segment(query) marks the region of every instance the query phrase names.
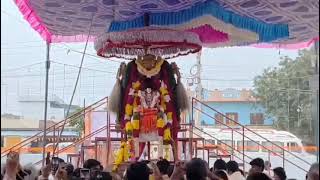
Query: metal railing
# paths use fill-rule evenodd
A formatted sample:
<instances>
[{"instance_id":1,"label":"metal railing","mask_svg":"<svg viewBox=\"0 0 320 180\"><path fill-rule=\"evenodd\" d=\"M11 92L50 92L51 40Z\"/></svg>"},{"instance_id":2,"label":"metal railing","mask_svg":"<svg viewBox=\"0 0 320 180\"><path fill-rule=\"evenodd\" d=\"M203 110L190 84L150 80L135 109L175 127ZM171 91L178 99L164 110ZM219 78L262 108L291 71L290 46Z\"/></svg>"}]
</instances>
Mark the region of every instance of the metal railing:
<instances>
[{"instance_id":1,"label":"metal railing","mask_svg":"<svg viewBox=\"0 0 320 180\"><path fill-rule=\"evenodd\" d=\"M72 120L81 116L83 116L83 113L87 113L100 107L106 103L107 102L103 102L108 98L106 97L105 97L85 108L83 110L76 113L75 113L69 117L66 118L66 119L59 122L47 128L46 129L47 134L53 132L55 137L55 132L60 130L65 123L63 122L69 122ZM3 157L7 155L10 151L14 151L26 146L33 141L38 140L36 139L42 138L43 130L41 130L41 131L30 137L18 143L10 148L7 149L2 152L1 153L1 157Z\"/></svg>"},{"instance_id":2,"label":"metal railing","mask_svg":"<svg viewBox=\"0 0 320 180\"><path fill-rule=\"evenodd\" d=\"M311 166L311 164L305 160L289 151L282 147L272 142L266 138L246 127L234 120L228 117L222 113L218 111L212 107L206 104L195 98L192 98L192 121L195 121L194 120L193 115L193 111L196 110L214 120L218 121L216 118L198 108L194 106L194 103L199 103L197 104L202 105L227 119L228 121L233 123L241 127L242 132L237 131L237 130L230 126L224 123L219 121L219 124L227 127L232 130L231 131L231 145L232 155L234 150L239 150L234 147L234 132L239 133L242 137L242 152L243 157L242 158L244 163L245 151L244 149L245 145L245 139L248 139L267 150L268 150L268 158L270 161L270 154L272 153L282 158L282 162L283 168L285 165L285 161L288 162L294 166L306 172L307 172L307 170L299 166L286 158L285 157L285 153L287 153L307 164ZM258 142L253 140L247 136L245 134L245 130L250 132L269 143L274 147L276 147L281 150L282 154L279 154L279 152L276 152L263 145ZM194 126L194 122L193 123L193 128L194 128L212 138L217 139L208 133L203 131L199 128ZM230 145L227 146L230 147Z\"/></svg>"},{"instance_id":3,"label":"metal railing","mask_svg":"<svg viewBox=\"0 0 320 180\"><path fill-rule=\"evenodd\" d=\"M76 141L69 145L63 148L58 150L57 153L58 154L63 152L71 148L72 147L73 147L82 143L89 138L90 138L95 135L107 129L108 126L106 126L108 125L104 126L89 134L82 138L77 141ZM41 163L43 161L41 160L33 164L36 165L37 165ZM52 155L51 156L52 158Z\"/></svg>"},{"instance_id":4,"label":"metal railing","mask_svg":"<svg viewBox=\"0 0 320 180\"><path fill-rule=\"evenodd\" d=\"M242 152L236 149L233 149L234 148L230 145L227 145L229 144L223 142L217 138L213 136L208 133L205 132L199 128L195 126L192 128L194 128L200 132L201 133L203 133L209 136L209 137L214 139L218 141L216 142L219 142L225 146L228 147L236 151L245 157L246 157L251 160L254 159L252 158L244 153L245 152ZM233 153L230 154L230 155L235 157L238 158L238 159L243 161L243 163L250 163L246 161L245 162L244 158L238 156ZM203 136L199 134L194 132L195 131L191 132L195 135L200 136L198 137L202 137ZM205 139L205 141L209 142L210 145L212 143L209 140Z\"/></svg>"}]
</instances>

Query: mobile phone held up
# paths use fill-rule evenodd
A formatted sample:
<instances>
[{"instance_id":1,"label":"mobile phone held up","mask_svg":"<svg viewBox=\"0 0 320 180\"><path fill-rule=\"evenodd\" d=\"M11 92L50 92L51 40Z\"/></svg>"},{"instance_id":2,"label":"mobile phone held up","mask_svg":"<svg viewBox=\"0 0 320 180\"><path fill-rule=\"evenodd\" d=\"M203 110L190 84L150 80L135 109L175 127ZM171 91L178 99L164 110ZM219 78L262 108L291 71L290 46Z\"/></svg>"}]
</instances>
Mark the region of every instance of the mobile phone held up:
<instances>
[{"instance_id":1,"label":"mobile phone held up","mask_svg":"<svg viewBox=\"0 0 320 180\"><path fill-rule=\"evenodd\" d=\"M83 168L81 169L80 170L80 178L83 179L87 179L85 180L90 179L90 169Z\"/></svg>"}]
</instances>

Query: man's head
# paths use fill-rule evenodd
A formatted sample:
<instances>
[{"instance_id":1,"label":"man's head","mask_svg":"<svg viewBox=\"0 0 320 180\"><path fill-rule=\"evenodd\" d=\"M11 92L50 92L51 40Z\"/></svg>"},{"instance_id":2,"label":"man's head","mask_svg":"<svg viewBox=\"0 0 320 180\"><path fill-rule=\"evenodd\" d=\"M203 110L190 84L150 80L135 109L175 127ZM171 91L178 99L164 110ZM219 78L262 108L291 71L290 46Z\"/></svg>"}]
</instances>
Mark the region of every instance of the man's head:
<instances>
[{"instance_id":1,"label":"man's head","mask_svg":"<svg viewBox=\"0 0 320 180\"><path fill-rule=\"evenodd\" d=\"M229 161L226 165L228 174L233 174L233 173L238 171L239 170L239 166L237 162L235 161Z\"/></svg>"},{"instance_id":2,"label":"man's head","mask_svg":"<svg viewBox=\"0 0 320 180\"><path fill-rule=\"evenodd\" d=\"M220 170L227 170L226 162L225 161L221 159L217 159L214 164L213 170L215 171Z\"/></svg>"},{"instance_id":3,"label":"man's head","mask_svg":"<svg viewBox=\"0 0 320 180\"><path fill-rule=\"evenodd\" d=\"M163 159L157 162L157 167L158 167L160 172L162 175L166 174L169 166L170 166L170 162L165 159Z\"/></svg>"},{"instance_id":4,"label":"man's head","mask_svg":"<svg viewBox=\"0 0 320 180\"><path fill-rule=\"evenodd\" d=\"M228 180L228 175L224 172L226 171L220 170L218 170L214 172L214 174L224 180Z\"/></svg>"},{"instance_id":5,"label":"man's head","mask_svg":"<svg viewBox=\"0 0 320 180\"><path fill-rule=\"evenodd\" d=\"M103 168L100 162L94 159L89 159L85 161L83 167L83 168L90 169L90 177L96 177L98 172L102 171L103 169Z\"/></svg>"},{"instance_id":6,"label":"man's head","mask_svg":"<svg viewBox=\"0 0 320 180\"><path fill-rule=\"evenodd\" d=\"M68 176L71 176L72 175L74 170L74 166L70 163L66 164L66 168L65 166Z\"/></svg>"},{"instance_id":7,"label":"man's head","mask_svg":"<svg viewBox=\"0 0 320 180\"><path fill-rule=\"evenodd\" d=\"M65 165L65 161L61 158L57 157L53 157L51 163L51 174L54 175L55 175L57 170L58 170L59 166Z\"/></svg>"},{"instance_id":8,"label":"man's head","mask_svg":"<svg viewBox=\"0 0 320 180\"><path fill-rule=\"evenodd\" d=\"M307 180L318 180L319 178L319 163L315 163L313 164L312 164L307 174Z\"/></svg>"},{"instance_id":9,"label":"man's head","mask_svg":"<svg viewBox=\"0 0 320 180\"><path fill-rule=\"evenodd\" d=\"M285 180L287 179L285 171L282 167L278 167L274 169L273 168L274 175L273 179L276 180Z\"/></svg>"},{"instance_id":10,"label":"man's head","mask_svg":"<svg viewBox=\"0 0 320 180\"><path fill-rule=\"evenodd\" d=\"M126 177L127 175L127 180L149 180L150 171L146 163L142 162L137 162L130 165L127 170Z\"/></svg>"},{"instance_id":11,"label":"man's head","mask_svg":"<svg viewBox=\"0 0 320 180\"><path fill-rule=\"evenodd\" d=\"M247 178L247 180L271 180L271 178L265 174L261 172L257 172L257 173L250 174Z\"/></svg>"},{"instance_id":12,"label":"man's head","mask_svg":"<svg viewBox=\"0 0 320 180\"><path fill-rule=\"evenodd\" d=\"M264 163L263 159L259 158L255 158L257 159L254 159L250 162L251 168L249 172L250 174L252 173L256 173L263 172L264 170Z\"/></svg>"},{"instance_id":13,"label":"man's head","mask_svg":"<svg viewBox=\"0 0 320 180\"><path fill-rule=\"evenodd\" d=\"M84 168L92 170L93 169L101 169L101 163L98 161L94 159L89 159L85 161L83 167Z\"/></svg>"},{"instance_id":14,"label":"man's head","mask_svg":"<svg viewBox=\"0 0 320 180\"><path fill-rule=\"evenodd\" d=\"M187 163L186 168L186 172L187 180L205 180L207 176L207 169L206 162L199 158L194 158L189 162Z\"/></svg>"}]
</instances>

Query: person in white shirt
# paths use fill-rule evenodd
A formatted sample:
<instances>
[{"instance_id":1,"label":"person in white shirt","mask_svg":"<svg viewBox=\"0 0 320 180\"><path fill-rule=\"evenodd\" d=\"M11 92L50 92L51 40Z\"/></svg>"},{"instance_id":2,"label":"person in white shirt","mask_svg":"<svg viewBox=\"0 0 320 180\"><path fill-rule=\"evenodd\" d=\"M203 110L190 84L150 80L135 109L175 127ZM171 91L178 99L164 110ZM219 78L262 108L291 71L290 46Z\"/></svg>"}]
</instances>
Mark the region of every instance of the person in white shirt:
<instances>
[{"instance_id":1,"label":"person in white shirt","mask_svg":"<svg viewBox=\"0 0 320 180\"><path fill-rule=\"evenodd\" d=\"M230 161L226 164L227 168L227 171L229 176L228 179L231 180L245 180L245 178L241 173L239 170L239 166L237 162L235 161Z\"/></svg>"}]
</instances>

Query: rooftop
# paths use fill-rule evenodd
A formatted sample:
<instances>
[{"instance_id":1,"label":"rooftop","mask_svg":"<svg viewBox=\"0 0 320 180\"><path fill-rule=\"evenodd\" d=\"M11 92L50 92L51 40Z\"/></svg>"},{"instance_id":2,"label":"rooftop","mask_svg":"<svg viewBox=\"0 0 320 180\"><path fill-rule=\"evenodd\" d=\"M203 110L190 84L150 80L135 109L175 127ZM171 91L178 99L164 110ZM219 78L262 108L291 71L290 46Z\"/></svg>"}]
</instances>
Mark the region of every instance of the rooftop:
<instances>
[{"instance_id":1,"label":"rooftop","mask_svg":"<svg viewBox=\"0 0 320 180\"><path fill-rule=\"evenodd\" d=\"M23 96L19 97L19 100L17 101L22 102L44 102L45 100L44 96L38 96L32 95L34 96L30 95L32 96ZM51 96L48 96L48 102L55 102L61 104L65 104L63 100L57 96L55 95Z\"/></svg>"},{"instance_id":2,"label":"rooftop","mask_svg":"<svg viewBox=\"0 0 320 180\"><path fill-rule=\"evenodd\" d=\"M208 93L208 99L204 101L209 102L255 102L259 101L253 96L253 91L249 89L245 89L239 90L231 88L227 88L229 89L220 90L216 89Z\"/></svg>"}]
</instances>

